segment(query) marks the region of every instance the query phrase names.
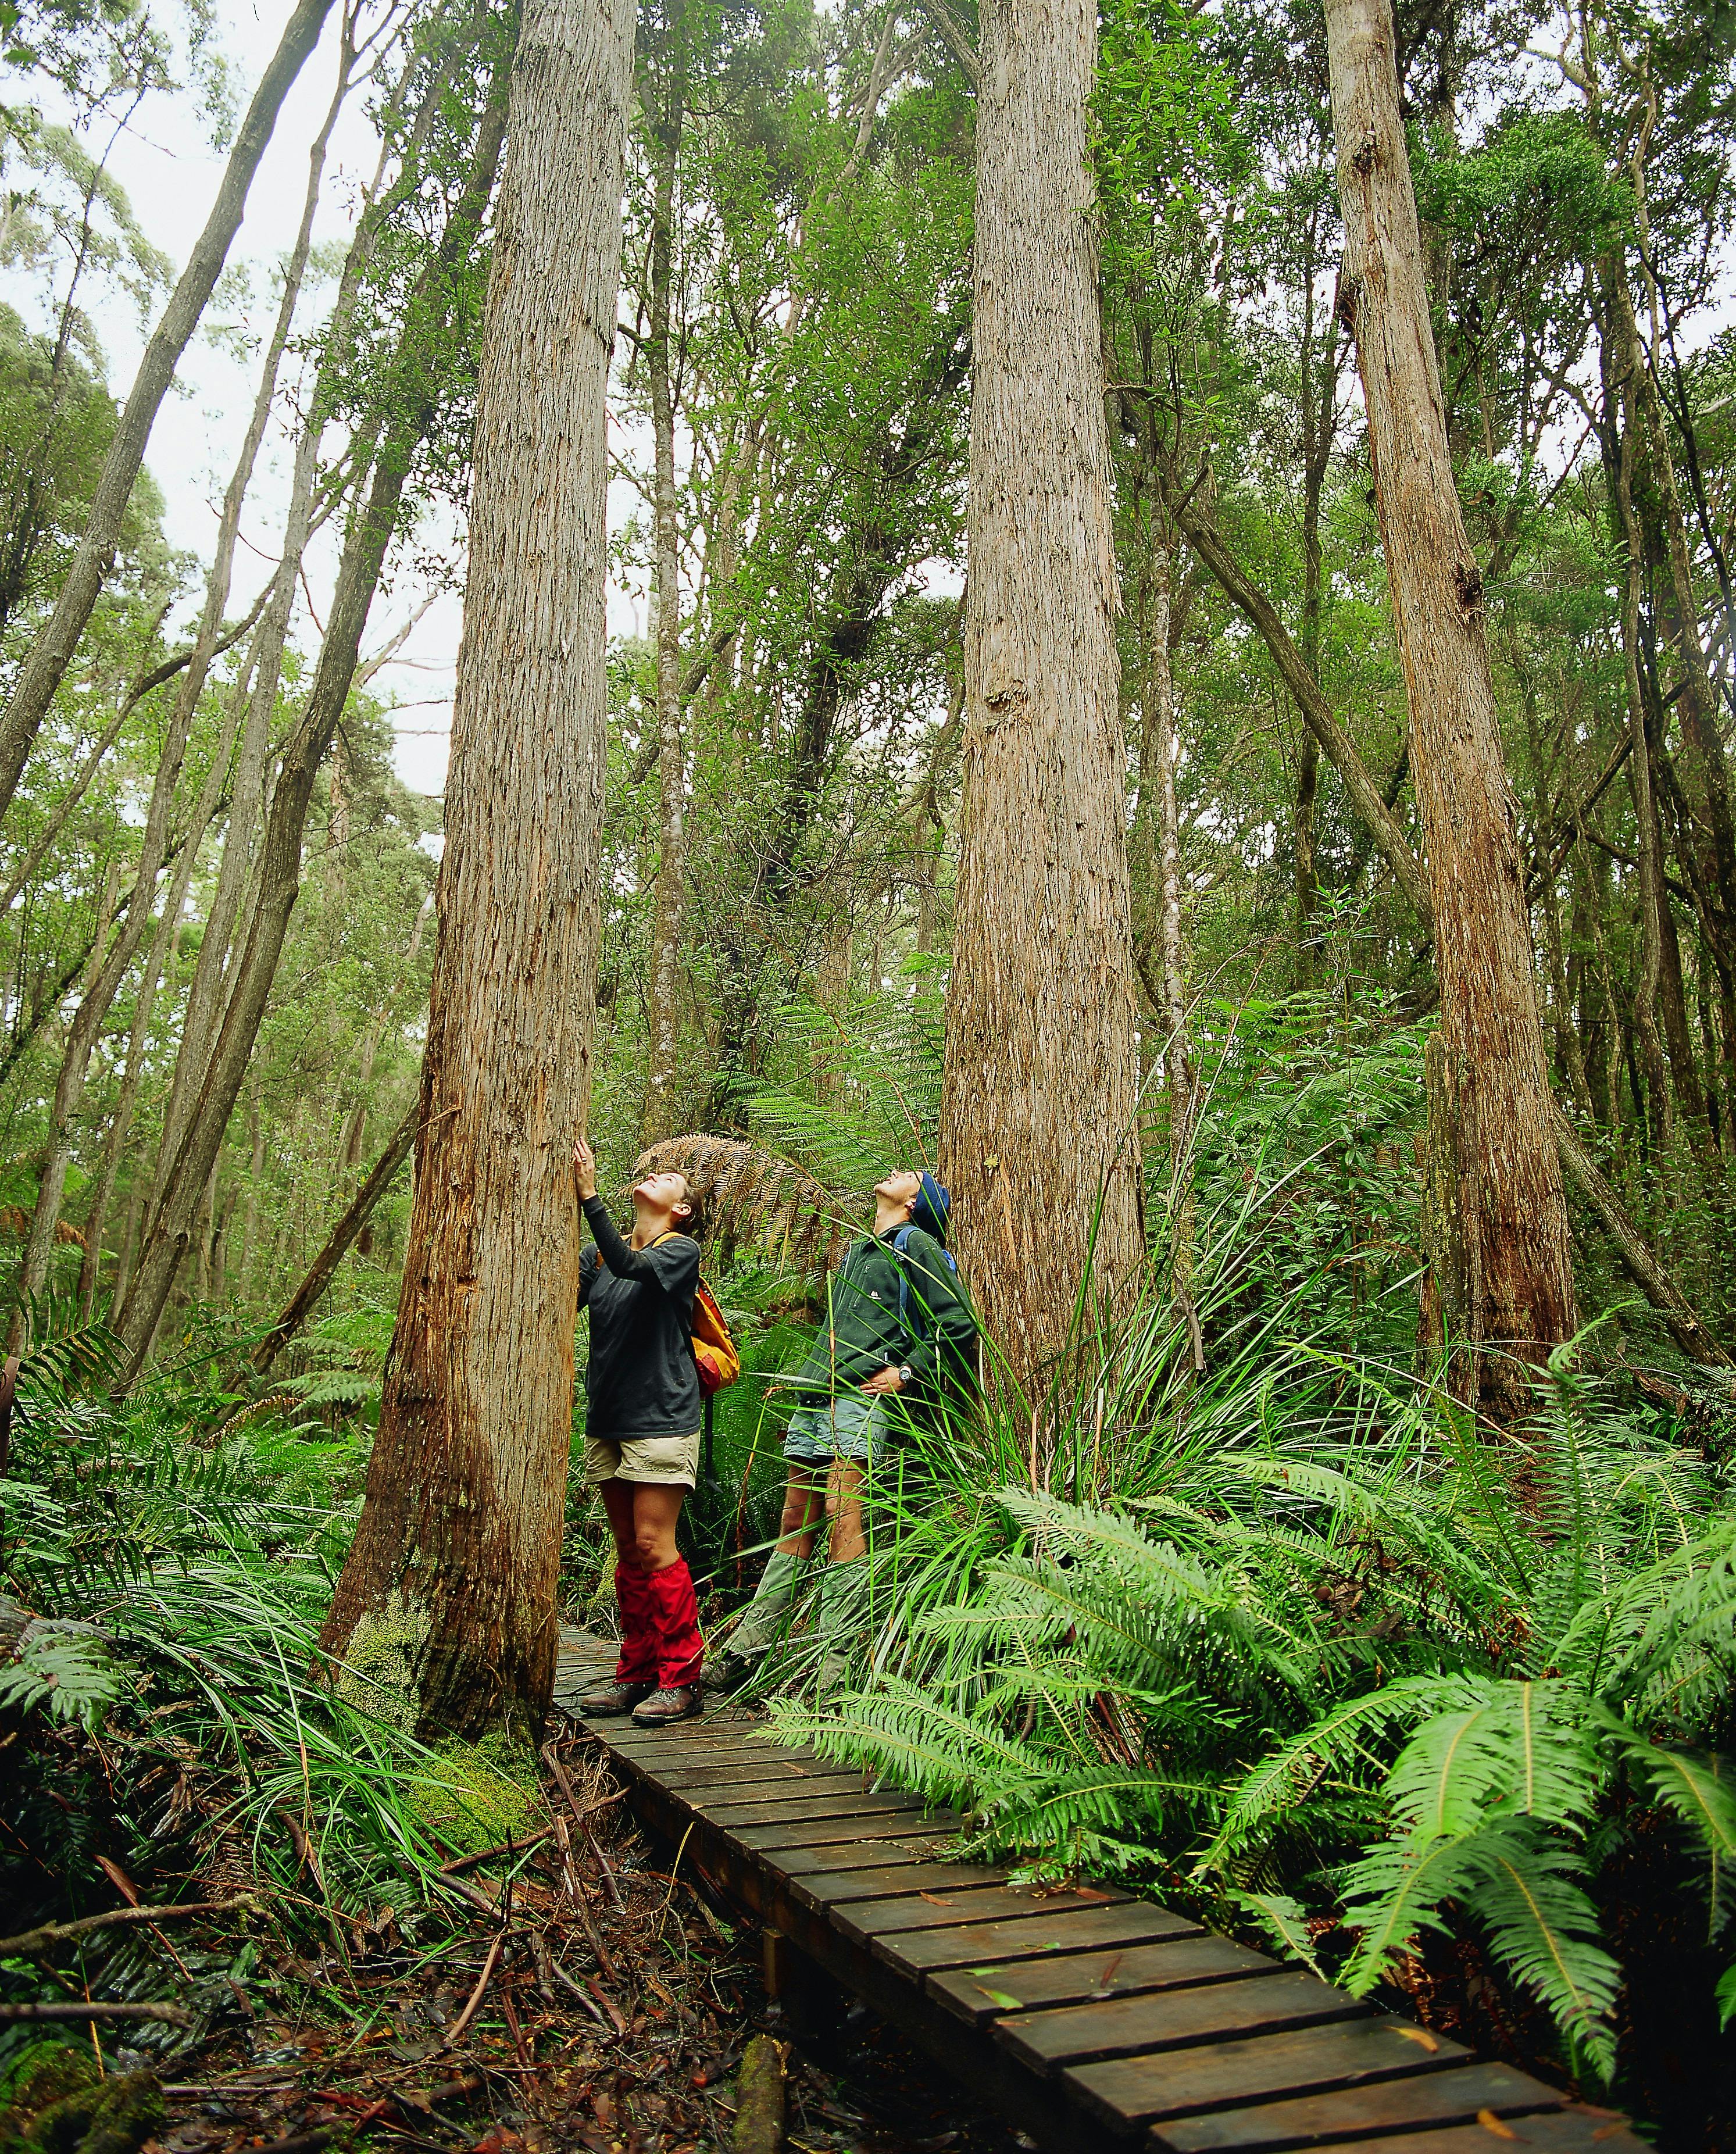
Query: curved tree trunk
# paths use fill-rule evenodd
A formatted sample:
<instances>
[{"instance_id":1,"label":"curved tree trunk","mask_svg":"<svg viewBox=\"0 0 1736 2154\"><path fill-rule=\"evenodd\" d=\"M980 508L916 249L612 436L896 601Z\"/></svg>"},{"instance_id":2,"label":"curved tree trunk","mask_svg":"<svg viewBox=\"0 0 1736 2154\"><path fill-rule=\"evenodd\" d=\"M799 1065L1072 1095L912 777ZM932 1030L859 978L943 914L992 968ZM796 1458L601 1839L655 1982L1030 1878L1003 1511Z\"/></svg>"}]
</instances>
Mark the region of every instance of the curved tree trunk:
<instances>
[{"instance_id":1,"label":"curved tree trunk","mask_svg":"<svg viewBox=\"0 0 1736 2154\"><path fill-rule=\"evenodd\" d=\"M1541 1360L1576 1325L1570 1231L1538 1007L1515 807L1506 774L1485 639L1481 574L1466 533L1453 474L1424 278L1422 253L1400 111L1389 0L1327 0L1326 17L1345 248L1340 304L1354 334L1364 391L1377 504L1410 710L1412 753L1436 924L1442 1026L1429 1054L1432 1180L1441 1189L1434 1270L1448 1333L1472 1345L1475 1396L1497 1421L1509 1422L1529 1408L1529 1387L1518 1364Z\"/></svg>"},{"instance_id":2,"label":"curved tree trunk","mask_svg":"<svg viewBox=\"0 0 1736 2154\"><path fill-rule=\"evenodd\" d=\"M400 1304L361 1523L323 1633L323 1644L365 1671L383 1646L403 1674L402 1718L424 1729L538 1728L553 1689L555 1598L571 1421L580 1227L569 1156L587 1105L596 967L606 707L604 597L606 572L605 399L619 273L625 128L634 23L632 0L527 0L513 79L508 155L481 365L464 630L457 689L438 934L420 1108L424 1125Z\"/></svg>"},{"instance_id":3,"label":"curved tree trunk","mask_svg":"<svg viewBox=\"0 0 1736 2154\"><path fill-rule=\"evenodd\" d=\"M53 615L23 663L0 726L0 821L5 817L33 741L111 568L127 508L158 410L212 291L243 217L250 186L286 96L319 39L333 0L299 0L237 131L210 216L147 345L99 479L86 528L61 587Z\"/></svg>"},{"instance_id":4,"label":"curved tree trunk","mask_svg":"<svg viewBox=\"0 0 1736 2154\"><path fill-rule=\"evenodd\" d=\"M1114 1296L1143 1258L1135 1010L1114 620L1117 600L1085 115L1095 69L1096 14L1090 0L986 0L978 118L973 395L971 429L963 800L943 1085L942 1157L957 1206L960 1260L1006 1370L1029 1393L1063 1365L1083 1278L1096 1297Z\"/></svg>"}]
</instances>

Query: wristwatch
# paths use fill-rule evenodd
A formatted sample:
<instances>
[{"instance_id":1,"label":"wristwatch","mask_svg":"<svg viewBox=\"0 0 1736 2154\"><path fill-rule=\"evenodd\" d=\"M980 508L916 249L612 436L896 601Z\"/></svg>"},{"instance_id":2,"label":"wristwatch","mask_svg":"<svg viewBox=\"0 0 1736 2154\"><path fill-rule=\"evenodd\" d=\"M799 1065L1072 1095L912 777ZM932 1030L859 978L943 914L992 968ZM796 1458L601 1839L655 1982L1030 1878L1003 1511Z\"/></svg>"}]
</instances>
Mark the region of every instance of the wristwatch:
<instances>
[{"instance_id":1,"label":"wristwatch","mask_svg":"<svg viewBox=\"0 0 1736 2154\"><path fill-rule=\"evenodd\" d=\"M898 1369L897 1372L901 1386L908 1386L913 1379L914 1371L909 1365L903 1365Z\"/></svg>"}]
</instances>

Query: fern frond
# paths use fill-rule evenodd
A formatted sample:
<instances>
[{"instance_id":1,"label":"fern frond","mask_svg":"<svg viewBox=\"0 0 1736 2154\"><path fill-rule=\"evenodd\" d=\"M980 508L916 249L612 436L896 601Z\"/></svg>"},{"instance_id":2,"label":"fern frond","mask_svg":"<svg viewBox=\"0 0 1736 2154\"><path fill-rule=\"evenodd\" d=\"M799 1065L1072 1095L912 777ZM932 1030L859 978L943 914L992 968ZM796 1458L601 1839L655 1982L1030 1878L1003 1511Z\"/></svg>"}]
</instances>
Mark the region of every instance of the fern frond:
<instances>
[{"instance_id":1,"label":"fern frond","mask_svg":"<svg viewBox=\"0 0 1736 2154\"><path fill-rule=\"evenodd\" d=\"M1274 1749L1241 1780L1231 1799L1216 1838L1198 1861L1195 1875L1206 1875L1245 1841L1255 1829L1299 1804L1329 1773L1349 1771L1356 1762L1371 1763L1365 1746L1391 1727L1436 1711L1442 1701L1453 1696L1449 1679L1424 1676L1407 1678L1336 1706L1307 1730Z\"/></svg>"},{"instance_id":2,"label":"fern frond","mask_svg":"<svg viewBox=\"0 0 1736 2154\"><path fill-rule=\"evenodd\" d=\"M1390 1960L1409 1949L1421 1932L1444 1931L1448 1926L1440 1912L1442 1903L1457 1895L1475 1871L1474 1835L1421 1835L1384 1841L1370 1850L1342 1880L1346 1921L1362 1933L1341 1980L1352 1995L1364 1996L1383 1978Z\"/></svg>"},{"instance_id":3,"label":"fern frond","mask_svg":"<svg viewBox=\"0 0 1736 2154\"><path fill-rule=\"evenodd\" d=\"M1443 1690L1443 1707L1416 1731L1392 1767L1385 1789L1396 1813L1413 1835L1446 1835L1472 1831L1497 1804L1560 1824L1578 1823L1590 1813L1599 1789L1599 1764L1586 1733L1586 1701L1574 1687L1460 1677L1449 1679Z\"/></svg>"},{"instance_id":4,"label":"fern frond","mask_svg":"<svg viewBox=\"0 0 1736 2154\"><path fill-rule=\"evenodd\" d=\"M1329 1979L1321 1967L1306 1927L1305 1910L1293 1898L1284 1894L1244 1892L1233 1894L1233 1901L1248 1913L1287 1957L1305 1965L1320 1980Z\"/></svg>"},{"instance_id":5,"label":"fern frond","mask_svg":"<svg viewBox=\"0 0 1736 2154\"><path fill-rule=\"evenodd\" d=\"M1545 1832L1514 1821L1486 1829L1474 1841L1475 1913L1488 1927L1495 1957L1548 2009L1572 2046L1606 2085L1615 2075L1616 2042L1612 2019L1621 1984L1621 1968L1602 1946L1596 1911L1584 1886L1582 1865L1574 1851Z\"/></svg>"}]
</instances>

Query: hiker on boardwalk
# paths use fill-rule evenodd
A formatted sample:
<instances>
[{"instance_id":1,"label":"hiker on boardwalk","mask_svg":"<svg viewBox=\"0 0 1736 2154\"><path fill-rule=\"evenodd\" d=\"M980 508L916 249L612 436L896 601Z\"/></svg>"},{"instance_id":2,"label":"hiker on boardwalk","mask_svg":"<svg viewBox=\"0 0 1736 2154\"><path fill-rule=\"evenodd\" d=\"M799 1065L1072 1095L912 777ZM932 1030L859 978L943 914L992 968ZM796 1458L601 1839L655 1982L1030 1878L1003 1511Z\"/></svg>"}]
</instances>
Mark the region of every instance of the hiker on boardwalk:
<instances>
[{"instance_id":1,"label":"hiker on boardwalk","mask_svg":"<svg viewBox=\"0 0 1736 2154\"><path fill-rule=\"evenodd\" d=\"M623 1638L615 1678L584 1693L580 1709L590 1717L631 1713L636 1723L656 1727L697 1712L702 1649L693 1581L677 1545L676 1529L686 1493L697 1482L703 1399L690 1334L700 1265L701 1207L684 1175L676 1170L649 1174L633 1188L634 1223L631 1241L624 1241L598 1193L595 1156L582 1139L573 1149L575 1185L596 1246L581 1255L579 1307L590 1310L585 1472L601 1496L618 1554L615 1580Z\"/></svg>"},{"instance_id":2,"label":"hiker on boardwalk","mask_svg":"<svg viewBox=\"0 0 1736 2154\"><path fill-rule=\"evenodd\" d=\"M820 1581L818 1631L825 1648L819 1676L822 1695L841 1682L847 1667L845 1648L866 1588L864 1488L891 1446L910 1433L913 1418L943 1393L950 1372L974 1370L976 1326L944 1243L951 1204L947 1192L928 1172L901 1169L876 1185L873 1232L850 1243L828 1285L826 1317L800 1365L778 1382L798 1394L782 1447L789 1467L779 1538L714 1680L717 1688L736 1687L751 1674L783 1632L796 1590L799 1566L814 1552L822 1513L828 1523L826 1565Z\"/></svg>"}]
</instances>

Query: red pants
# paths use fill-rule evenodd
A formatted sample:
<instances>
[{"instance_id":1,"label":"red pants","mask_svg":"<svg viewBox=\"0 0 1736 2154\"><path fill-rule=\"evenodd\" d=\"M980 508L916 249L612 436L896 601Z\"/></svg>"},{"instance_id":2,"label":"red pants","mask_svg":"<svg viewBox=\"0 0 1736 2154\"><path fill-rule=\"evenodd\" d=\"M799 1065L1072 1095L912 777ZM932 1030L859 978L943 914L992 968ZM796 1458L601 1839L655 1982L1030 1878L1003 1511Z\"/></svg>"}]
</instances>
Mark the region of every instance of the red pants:
<instances>
[{"instance_id":1,"label":"red pants","mask_svg":"<svg viewBox=\"0 0 1736 2154\"><path fill-rule=\"evenodd\" d=\"M686 1687L696 1681L702 1662L703 1644L698 1624L695 1590L686 1559L678 1559L675 1564L655 1574L618 1563L615 1578L623 1632L615 1680L625 1683L656 1682L663 1689Z\"/></svg>"}]
</instances>

